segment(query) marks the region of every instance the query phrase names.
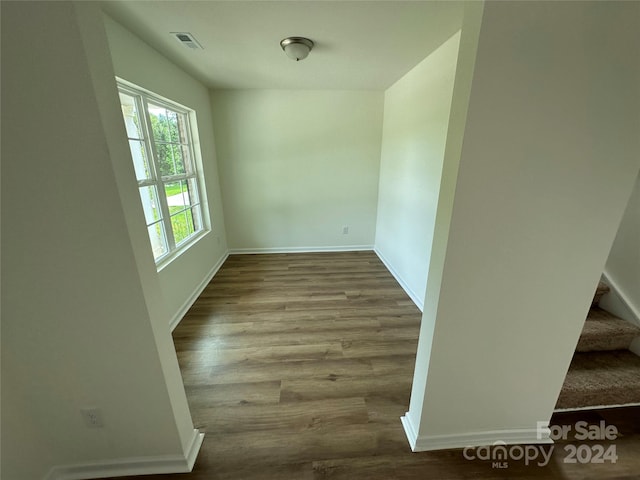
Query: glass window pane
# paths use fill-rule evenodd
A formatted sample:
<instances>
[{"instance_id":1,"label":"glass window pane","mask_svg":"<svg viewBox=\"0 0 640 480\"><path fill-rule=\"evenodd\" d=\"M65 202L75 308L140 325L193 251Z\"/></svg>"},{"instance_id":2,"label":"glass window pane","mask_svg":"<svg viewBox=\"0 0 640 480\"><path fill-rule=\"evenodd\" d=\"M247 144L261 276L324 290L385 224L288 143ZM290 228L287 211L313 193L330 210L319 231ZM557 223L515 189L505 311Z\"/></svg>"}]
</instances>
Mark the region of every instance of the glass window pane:
<instances>
[{"instance_id":1,"label":"glass window pane","mask_svg":"<svg viewBox=\"0 0 640 480\"><path fill-rule=\"evenodd\" d=\"M190 136L188 120L188 114L179 114L178 117L179 142L183 144L188 144L189 142Z\"/></svg>"},{"instance_id":2,"label":"glass window pane","mask_svg":"<svg viewBox=\"0 0 640 480\"><path fill-rule=\"evenodd\" d=\"M151 172L145 147L144 142L139 140L129 140L129 144L137 180L151 179Z\"/></svg>"},{"instance_id":3,"label":"glass window pane","mask_svg":"<svg viewBox=\"0 0 640 480\"><path fill-rule=\"evenodd\" d=\"M178 181L165 183L165 193L170 211L172 213L182 210L189 205L189 199L186 193L185 179Z\"/></svg>"},{"instance_id":4,"label":"glass window pane","mask_svg":"<svg viewBox=\"0 0 640 480\"><path fill-rule=\"evenodd\" d=\"M171 134L169 131L169 125L167 122L167 109L165 108L159 107L150 103L148 108L149 118L151 122L151 133L153 136L153 140L157 143L167 143L171 142Z\"/></svg>"},{"instance_id":5,"label":"glass window pane","mask_svg":"<svg viewBox=\"0 0 640 480\"><path fill-rule=\"evenodd\" d=\"M183 206L187 207L191 206L193 202L191 198L190 193L189 185L187 180L181 180L182 196Z\"/></svg>"},{"instance_id":6,"label":"glass window pane","mask_svg":"<svg viewBox=\"0 0 640 480\"><path fill-rule=\"evenodd\" d=\"M161 176L171 176L185 173L185 168L182 157L182 148L179 144L163 143L156 143L155 146L160 167Z\"/></svg>"},{"instance_id":7,"label":"glass window pane","mask_svg":"<svg viewBox=\"0 0 640 480\"><path fill-rule=\"evenodd\" d=\"M187 142L188 137L182 132L186 127L186 116L166 108L150 103L148 109L152 130L161 176L167 176L185 173L185 161L189 161L185 155L184 146L179 142ZM188 155L188 149L185 154Z\"/></svg>"},{"instance_id":8,"label":"glass window pane","mask_svg":"<svg viewBox=\"0 0 640 480\"><path fill-rule=\"evenodd\" d=\"M175 241L176 245L182 242L192 234L194 233L193 226L193 221L191 217L191 210L186 210L171 216L171 222Z\"/></svg>"},{"instance_id":9,"label":"glass window pane","mask_svg":"<svg viewBox=\"0 0 640 480\"><path fill-rule=\"evenodd\" d=\"M123 93L119 93L122 112L126 128L128 138L140 139L144 138L141 130L140 119L137 108L137 105L134 97Z\"/></svg>"},{"instance_id":10,"label":"glass window pane","mask_svg":"<svg viewBox=\"0 0 640 480\"><path fill-rule=\"evenodd\" d=\"M152 249L155 260L167 253L167 246L163 223L159 222L152 225L148 226L148 231Z\"/></svg>"},{"instance_id":11,"label":"glass window pane","mask_svg":"<svg viewBox=\"0 0 640 480\"><path fill-rule=\"evenodd\" d=\"M194 232L197 232L203 229L203 225L201 215L201 211L199 207L195 207L197 208L192 208L192 219L194 230Z\"/></svg>"},{"instance_id":12,"label":"glass window pane","mask_svg":"<svg viewBox=\"0 0 640 480\"><path fill-rule=\"evenodd\" d=\"M173 170L174 174L185 174L185 167L183 157L183 147L178 144L172 144L171 146L173 166Z\"/></svg>"},{"instance_id":13,"label":"glass window pane","mask_svg":"<svg viewBox=\"0 0 640 480\"><path fill-rule=\"evenodd\" d=\"M193 160L191 156L191 151L189 145L180 145L181 152L182 156L183 168L186 174L194 174L196 170L193 164Z\"/></svg>"},{"instance_id":14,"label":"glass window pane","mask_svg":"<svg viewBox=\"0 0 640 480\"><path fill-rule=\"evenodd\" d=\"M182 116L175 112L170 110L166 110L167 114L167 122L171 141L177 143L181 142L179 131L179 116Z\"/></svg>"},{"instance_id":15,"label":"glass window pane","mask_svg":"<svg viewBox=\"0 0 640 480\"><path fill-rule=\"evenodd\" d=\"M189 204L191 205L199 203L199 196L197 180L194 178L186 180L188 195L190 202Z\"/></svg>"},{"instance_id":16,"label":"glass window pane","mask_svg":"<svg viewBox=\"0 0 640 480\"><path fill-rule=\"evenodd\" d=\"M148 225L162 219L160 206L158 200L156 188L155 186L147 186L139 188L139 191L147 225Z\"/></svg>"},{"instance_id":17,"label":"glass window pane","mask_svg":"<svg viewBox=\"0 0 640 480\"><path fill-rule=\"evenodd\" d=\"M156 143L155 145L159 169L161 169L159 173L161 177L174 175L175 172L172 149L172 145L164 143Z\"/></svg>"},{"instance_id":18,"label":"glass window pane","mask_svg":"<svg viewBox=\"0 0 640 480\"><path fill-rule=\"evenodd\" d=\"M148 106L148 112L152 122L152 127L154 138L157 141L179 143L180 139L178 121L178 113L160 106L149 103Z\"/></svg>"},{"instance_id":19,"label":"glass window pane","mask_svg":"<svg viewBox=\"0 0 640 480\"><path fill-rule=\"evenodd\" d=\"M148 113L150 118L153 137L155 141L170 142L170 135L168 130L168 126L166 121L167 113L166 109L149 103L148 106Z\"/></svg>"}]
</instances>

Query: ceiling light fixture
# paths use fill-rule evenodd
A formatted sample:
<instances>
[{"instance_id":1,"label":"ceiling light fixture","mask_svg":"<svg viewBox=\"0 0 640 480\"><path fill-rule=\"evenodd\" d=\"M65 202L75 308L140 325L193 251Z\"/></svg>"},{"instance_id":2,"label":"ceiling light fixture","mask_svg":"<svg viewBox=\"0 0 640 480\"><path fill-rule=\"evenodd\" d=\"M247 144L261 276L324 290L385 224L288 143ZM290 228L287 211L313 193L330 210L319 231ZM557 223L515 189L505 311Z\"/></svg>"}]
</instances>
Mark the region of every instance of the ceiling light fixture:
<instances>
[{"instance_id":1,"label":"ceiling light fixture","mask_svg":"<svg viewBox=\"0 0 640 480\"><path fill-rule=\"evenodd\" d=\"M314 42L309 39L302 37L287 37L280 42L281 47L287 56L292 59L298 61L306 58L314 46Z\"/></svg>"}]
</instances>

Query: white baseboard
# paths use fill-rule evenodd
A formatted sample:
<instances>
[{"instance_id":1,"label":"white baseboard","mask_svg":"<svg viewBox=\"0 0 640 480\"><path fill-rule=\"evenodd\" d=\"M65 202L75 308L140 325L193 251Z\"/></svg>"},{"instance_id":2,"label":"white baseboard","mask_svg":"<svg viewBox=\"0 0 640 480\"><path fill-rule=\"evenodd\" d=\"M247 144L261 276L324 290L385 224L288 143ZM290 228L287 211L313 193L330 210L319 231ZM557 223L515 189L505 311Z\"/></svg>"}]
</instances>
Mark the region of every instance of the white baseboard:
<instances>
[{"instance_id":1,"label":"white baseboard","mask_svg":"<svg viewBox=\"0 0 640 480\"><path fill-rule=\"evenodd\" d=\"M219 270L229 256L229 252L226 252L207 274L200 284L196 288L190 297L185 302L171 320L170 325L171 332L175 329L205 288Z\"/></svg>"},{"instance_id":2,"label":"white baseboard","mask_svg":"<svg viewBox=\"0 0 640 480\"><path fill-rule=\"evenodd\" d=\"M406 436L412 451L416 452L417 434L414 428L413 423L409 420L408 411L407 414L401 417L401 422L403 427L405 431Z\"/></svg>"},{"instance_id":3,"label":"white baseboard","mask_svg":"<svg viewBox=\"0 0 640 480\"><path fill-rule=\"evenodd\" d=\"M498 444L508 445L513 444L552 444L553 440L550 437L550 428L543 428L500 430L447 435L423 436L419 436L408 415L400 417L412 451L416 452L449 449L482 446Z\"/></svg>"},{"instance_id":4,"label":"white baseboard","mask_svg":"<svg viewBox=\"0 0 640 480\"><path fill-rule=\"evenodd\" d=\"M310 253L333 252L360 251L369 251L373 250L373 245L348 245L346 246L309 247L286 247L264 248L237 248L229 250L229 254L263 254L286 253Z\"/></svg>"},{"instance_id":5,"label":"white baseboard","mask_svg":"<svg viewBox=\"0 0 640 480\"><path fill-rule=\"evenodd\" d=\"M601 301L602 307L606 310L639 326L640 326L640 306L634 305L633 301L627 296L613 276L605 271L602 275L603 281L610 287L611 292L603 297ZM610 298L611 294L614 298Z\"/></svg>"},{"instance_id":6,"label":"white baseboard","mask_svg":"<svg viewBox=\"0 0 640 480\"><path fill-rule=\"evenodd\" d=\"M410 298L421 312L423 312L424 306L424 300L414 292L404 280L398 272L393 268L391 264L377 248L374 248L374 251L381 261L393 276Z\"/></svg>"},{"instance_id":7,"label":"white baseboard","mask_svg":"<svg viewBox=\"0 0 640 480\"><path fill-rule=\"evenodd\" d=\"M162 456L126 458L101 462L96 462L56 466L51 469L44 480L82 480L115 477L154 474L185 473L191 472L205 434L194 428L193 438L188 452L184 455L168 455Z\"/></svg>"},{"instance_id":8,"label":"white baseboard","mask_svg":"<svg viewBox=\"0 0 640 480\"><path fill-rule=\"evenodd\" d=\"M186 453L186 459L188 471L189 473L192 470L201 447L204 439L205 434L197 429L194 429L190 445Z\"/></svg>"}]
</instances>

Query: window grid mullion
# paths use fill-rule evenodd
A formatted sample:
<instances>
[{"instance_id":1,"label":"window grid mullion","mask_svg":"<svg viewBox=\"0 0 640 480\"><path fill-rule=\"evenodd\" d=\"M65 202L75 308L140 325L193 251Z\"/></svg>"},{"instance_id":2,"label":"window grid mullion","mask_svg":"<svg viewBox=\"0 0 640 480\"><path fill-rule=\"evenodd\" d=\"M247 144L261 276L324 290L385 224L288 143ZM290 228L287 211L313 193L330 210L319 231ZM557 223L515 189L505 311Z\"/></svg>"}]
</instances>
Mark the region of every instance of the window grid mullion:
<instances>
[{"instance_id":1,"label":"window grid mullion","mask_svg":"<svg viewBox=\"0 0 640 480\"><path fill-rule=\"evenodd\" d=\"M197 176L193 174L188 174L184 173L186 174L180 174L165 176L161 176L161 180L166 183L174 182L184 180L194 179Z\"/></svg>"},{"instance_id":2,"label":"window grid mullion","mask_svg":"<svg viewBox=\"0 0 640 480\"><path fill-rule=\"evenodd\" d=\"M148 179L144 179L142 180L138 180L138 186L139 188L143 187L156 186L157 184L158 183L154 180Z\"/></svg>"},{"instance_id":3,"label":"window grid mullion","mask_svg":"<svg viewBox=\"0 0 640 480\"><path fill-rule=\"evenodd\" d=\"M151 184L144 186L148 186L156 183L158 176L156 171L155 162L153 158L153 153L151 149L151 144L150 137L152 136L150 127L149 120L146 114L146 102L143 96L139 94L135 94L136 107L138 110L138 118L141 123L140 128L144 137L138 140L143 142L147 153L150 172L150 179L145 180Z\"/></svg>"},{"instance_id":4,"label":"window grid mullion","mask_svg":"<svg viewBox=\"0 0 640 480\"><path fill-rule=\"evenodd\" d=\"M160 140L155 143L166 145L186 146L189 144L187 143L180 142L164 141Z\"/></svg>"},{"instance_id":5,"label":"window grid mullion","mask_svg":"<svg viewBox=\"0 0 640 480\"><path fill-rule=\"evenodd\" d=\"M168 250L169 253L174 250L176 245L170 218L170 213L165 191L164 182L160 175L160 167L158 163L157 151L155 145L155 140L151 126L151 122L148 111L148 105L146 99L140 96L143 106L143 113L145 125L145 134L150 154L154 178L157 189L157 195L161 210Z\"/></svg>"},{"instance_id":6,"label":"window grid mullion","mask_svg":"<svg viewBox=\"0 0 640 480\"><path fill-rule=\"evenodd\" d=\"M183 209L175 212L170 215L174 216L178 214L186 211L191 210L195 207L199 206L201 204L197 203L194 203L184 207Z\"/></svg>"},{"instance_id":7,"label":"window grid mullion","mask_svg":"<svg viewBox=\"0 0 640 480\"><path fill-rule=\"evenodd\" d=\"M150 223L146 224L147 227L149 227L163 222L163 219L160 219L156 220Z\"/></svg>"}]
</instances>

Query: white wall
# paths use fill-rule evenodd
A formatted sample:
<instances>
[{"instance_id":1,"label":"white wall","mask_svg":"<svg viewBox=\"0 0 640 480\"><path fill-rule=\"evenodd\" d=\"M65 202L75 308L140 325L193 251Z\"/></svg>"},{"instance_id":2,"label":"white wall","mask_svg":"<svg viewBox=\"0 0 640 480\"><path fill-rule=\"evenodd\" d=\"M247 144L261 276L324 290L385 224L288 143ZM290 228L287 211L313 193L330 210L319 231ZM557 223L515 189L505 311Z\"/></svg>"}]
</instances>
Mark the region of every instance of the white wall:
<instances>
[{"instance_id":1,"label":"white wall","mask_svg":"<svg viewBox=\"0 0 640 480\"><path fill-rule=\"evenodd\" d=\"M2 6L2 314L2 478L17 480L41 479L53 465L110 464L136 459L185 459L186 447L194 433L183 391L174 384L179 372L167 325L149 300L162 299L158 284L145 284L118 188L112 155L128 151L122 123L118 118L117 96L100 13L96 3L41 2L5 2ZM104 428L90 429L84 425L79 409L96 406L102 410ZM118 130L118 142L113 143L113 130ZM142 222L140 205L134 210ZM24 36L30 41L14 41Z\"/></svg>"},{"instance_id":2,"label":"white wall","mask_svg":"<svg viewBox=\"0 0 640 480\"><path fill-rule=\"evenodd\" d=\"M465 136L448 140L444 168L458 169L457 182L440 191L443 199L455 191L449 228L440 231L437 225L426 296L411 405L403 422L415 449L443 448L498 441L537 443L536 422L549 420L617 228L640 167L639 100L640 71L636 49L640 43L639 4L584 2L487 2L484 8L471 84L454 86L454 105L458 86L470 92L467 116L452 113L450 131L463 131ZM463 25L462 58L465 33Z\"/></svg>"},{"instance_id":3,"label":"white wall","mask_svg":"<svg viewBox=\"0 0 640 480\"><path fill-rule=\"evenodd\" d=\"M212 104L224 208L230 249L291 249L372 246L374 242L383 100L382 92L354 91L304 91L246 90L246 91L212 91ZM343 226L349 226L349 235L343 235Z\"/></svg>"},{"instance_id":4,"label":"white wall","mask_svg":"<svg viewBox=\"0 0 640 480\"><path fill-rule=\"evenodd\" d=\"M423 305L430 254L432 243L440 184L460 35L458 32L385 92L384 112L375 246L376 251L419 307Z\"/></svg>"},{"instance_id":5,"label":"white wall","mask_svg":"<svg viewBox=\"0 0 640 480\"><path fill-rule=\"evenodd\" d=\"M640 174L636 180L635 187L630 198L604 269L605 276L615 290L611 295L607 295L601 302L601 306L607 310L631 321L640 322Z\"/></svg>"},{"instance_id":6,"label":"white wall","mask_svg":"<svg viewBox=\"0 0 640 480\"><path fill-rule=\"evenodd\" d=\"M177 316L184 314L185 302L193 300L192 296L217 263L223 259L227 250L224 220L218 176L209 93L203 85L176 66L133 34L109 17L105 16L105 25L115 72L117 76L179 103L196 111L199 139L207 197L205 208L208 208L211 221L211 232L161 270L158 275L164 299L168 321L175 323ZM137 194L130 200L139 203ZM148 243L143 247L151 253Z\"/></svg>"}]
</instances>

